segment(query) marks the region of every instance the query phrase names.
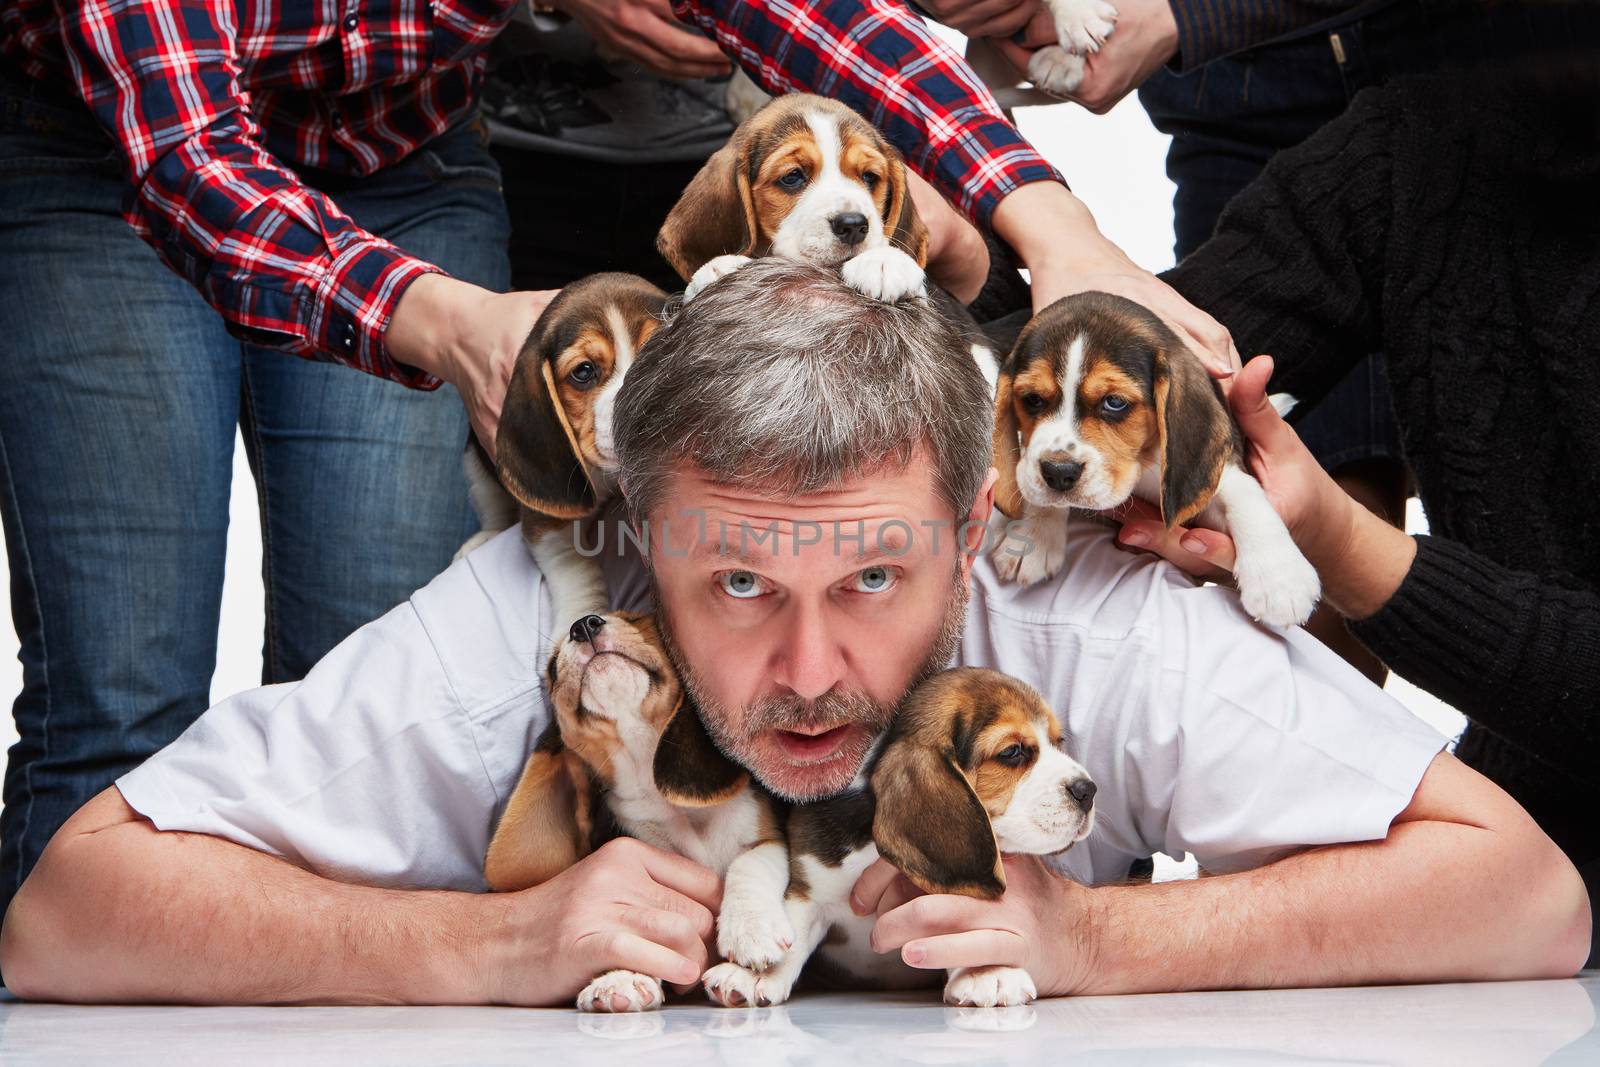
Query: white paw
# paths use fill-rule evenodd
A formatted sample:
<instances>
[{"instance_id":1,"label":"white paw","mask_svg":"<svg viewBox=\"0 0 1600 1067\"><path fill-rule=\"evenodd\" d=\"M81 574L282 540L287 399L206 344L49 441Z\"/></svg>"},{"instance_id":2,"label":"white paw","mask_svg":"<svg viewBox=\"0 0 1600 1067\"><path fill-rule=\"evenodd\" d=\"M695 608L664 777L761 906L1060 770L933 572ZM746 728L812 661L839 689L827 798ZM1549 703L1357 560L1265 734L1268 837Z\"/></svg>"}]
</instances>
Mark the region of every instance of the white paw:
<instances>
[{"instance_id":1,"label":"white paw","mask_svg":"<svg viewBox=\"0 0 1600 1067\"><path fill-rule=\"evenodd\" d=\"M643 974L627 970L612 970L594 979L579 993L576 1003L578 1010L584 1012L638 1012L659 1009L664 1002L664 991L659 980Z\"/></svg>"},{"instance_id":2,"label":"white paw","mask_svg":"<svg viewBox=\"0 0 1600 1067\"><path fill-rule=\"evenodd\" d=\"M1254 619L1271 626L1286 627L1303 624L1310 616L1320 596L1320 583L1316 570L1286 538L1284 544L1240 554L1235 566L1235 579L1243 607Z\"/></svg>"},{"instance_id":3,"label":"white paw","mask_svg":"<svg viewBox=\"0 0 1600 1067\"><path fill-rule=\"evenodd\" d=\"M1037 89L1054 96L1065 96L1076 90L1082 81L1085 70L1085 58L1080 54L1070 52L1060 46L1051 46L1038 49L1028 61L1028 78Z\"/></svg>"},{"instance_id":4,"label":"white paw","mask_svg":"<svg viewBox=\"0 0 1600 1067\"><path fill-rule=\"evenodd\" d=\"M923 294L925 290L925 273L907 253L888 245L882 247L864 250L845 262L841 269L841 275L846 284L871 298L887 302L895 302L910 296Z\"/></svg>"},{"instance_id":5,"label":"white paw","mask_svg":"<svg viewBox=\"0 0 1600 1067\"><path fill-rule=\"evenodd\" d=\"M1059 44L1067 50L1081 54L1098 52L1103 42L1113 34L1118 13L1115 7L1104 0L1051 0L1050 7L1054 14Z\"/></svg>"},{"instance_id":6,"label":"white paw","mask_svg":"<svg viewBox=\"0 0 1600 1067\"><path fill-rule=\"evenodd\" d=\"M789 984L776 978L758 974L732 963L722 963L712 967L703 975L702 982L709 997L714 1003L724 1007L765 1007L786 1002L790 991Z\"/></svg>"},{"instance_id":7,"label":"white paw","mask_svg":"<svg viewBox=\"0 0 1600 1067\"><path fill-rule=\"evenodd\" d=\"M780 906L766 909L734 907L726 909L718 916L718 948L723 958L751 971L764 972L774 966L794 944L794 927Z\"/></svg>"},{"instance_id":8,"label":"white paw","mask_svg":"<svg viewBox=\"0 0 1600 1067\"><path fill-rule=\"evenodd\" d=\"M691 278L684 292L683 299L685 303L691 301L700 291L721 278L739 269L751 261L751 257L730 254L713 258L700 267Z\"/></svg>"},{"instance_id":9,"label":"white paw","mask_svg":"<svg viewBox=\"0 0 1600 1067\"><path fill-rule=\"evenodd\" d=\"M1065 565L1069 509L1061 508L1034 513L1006 525L1004 536L993 551L993 561L997 574L1004 580L1030 585L1055 577Z\"/></svg>"},{"instance_id":10,"label":"white paw","mask_svg":"<svg viewBox=\"0 0 1600 1067\"><path fill-rule=\"evenodd\" d=\"M1036 989L1030 975L1023 969L1012 967L990 966L971 968L957 968L950 973L944 992L944 1003L960 1007L1004 1007L1027 1004L1036 998Z\"/></svg>"},{"instance_id":11,"label":"white paw","mask_svg":"<svg viewBox=\"0 0 1600 1067\"><path fill-rule=\"evenodd\" d=\"M482 530L468 539L455 553L452 558L452 562L462 558L497 535L501 531L495 530Z\"/></svg>"}]
</instances>

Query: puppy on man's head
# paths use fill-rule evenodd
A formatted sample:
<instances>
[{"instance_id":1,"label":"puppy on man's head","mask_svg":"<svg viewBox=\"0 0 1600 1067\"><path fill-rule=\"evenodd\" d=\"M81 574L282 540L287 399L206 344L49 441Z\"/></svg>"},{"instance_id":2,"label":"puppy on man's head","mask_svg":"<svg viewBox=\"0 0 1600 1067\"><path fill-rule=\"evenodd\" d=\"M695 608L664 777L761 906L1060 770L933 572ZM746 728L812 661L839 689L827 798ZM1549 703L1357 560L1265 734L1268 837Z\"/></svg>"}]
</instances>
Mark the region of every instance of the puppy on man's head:
<instances>
[{"instance_id":1,"label":"puppy on man's head","mask_svg":"<svg viewBox=\"0 0 1600 1067\"><path fill-rule=\"evenodd\" d=\"M890 302L923 291L929 234L915 213L902 157L871 124L843 103L807 93L777 97L737 128L727 144L708 160L670 213L657 237L658 250L687 283L685 300L753 258L772 256L840 268L846 283L867 295Z\"/></svg>"}]
</instances>

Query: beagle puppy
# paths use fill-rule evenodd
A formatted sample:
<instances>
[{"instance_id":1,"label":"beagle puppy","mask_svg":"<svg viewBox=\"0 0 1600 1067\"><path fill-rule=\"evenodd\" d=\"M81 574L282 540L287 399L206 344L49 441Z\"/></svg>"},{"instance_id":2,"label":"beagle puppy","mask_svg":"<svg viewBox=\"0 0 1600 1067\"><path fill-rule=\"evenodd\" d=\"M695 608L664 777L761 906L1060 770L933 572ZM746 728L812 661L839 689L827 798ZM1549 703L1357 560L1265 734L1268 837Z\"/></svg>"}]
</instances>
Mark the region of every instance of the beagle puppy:
<instances>
[{"instance_id":1,"label":"beagle puppy","mask_svg":"<svg viewBox=\"0 0 1600 1067\"><path fill-rule=\"evenodd\" d=\"M471 496L482 529L456 552L457 559L519 520L528 548L550 588L557 619L565 621L607 608L608 597L598 561L578 554L572 523L596 515L614 492L613 411L623 380L640 347L660 325L668 295L640 277L621 273L600 273L570 284L546 307L521 350L509 384L499 424L496 461L494 465L473 436L463 459Z\"/></svg>"},{"instance_id":2,"label":"beagle puppy","mask_svg":"<svg viewBox=\"0 0 1600 1067\"><path fill-rule=\"evenodd\" d=\"M901 156L872 125L843 103L810 94L790 94L773 99L737 128L726 145L712 156L691 182L658 231L657 249L686 282L685 300L753 258L771 255L840 269L846 284L878 300L893 301L922 292L929 234L915 213Z\"/></svg>"},{"instance_id":3,"label":"beagle puppy","mask_svg":"<svg viewBox=\"0 0 1600 1067\"><path fill-rule=\"evenodd\" d=\"M1095 786L1083 768L1063 751L1060 722L1034 688L992 669L958 668L935 675L908 694L869 769L844 795L791 808L786 826L791 864L784 906L795 935L793 947L766 971L726 962L709 969L703 981L710 998L725 1006L758 1006L784 1003L809 960L832 982L866 987L903 988L929 984L929 972L906 966L897 955L878 956L869 945L875 916L855 916L849 905L849 893L860 873L881 854L924 891L996 899L1006 889L1001 853L1055 855L1084 839L1092 829ZM1037 994L1030 976L1018 968L996 966L954 969L945 976L944 1000L959 1007L1025 1004Z\"/></svg>"},{"instance_id":4,"label":"beagle puppy","mask_svg":"<svg viewBox=\"0 0 1600 1067\"><path fill-rule=\"evenodd\" d=\"M1104 0L1043 0L1050 12L1057 32L1057 44L1035 50L1029 60L1027 71L1030 80L1036 88L1054 96L1063 96L1080 88L1086 68L1087 55L1098 52L1105 40L1113 33L1118 13L1114 5Z\"/></svg>"},{"instance_id":5,"label":"beagle puppy","mask_svg":"<svg viewBox=\"0 0 1600 1067\"><path fill-rule=\"evenodd\" d=\"M693 860L724 877L723 903L718 919L718 946L723 956L753 968L771 967L794 939L781 902L789 865L777 802L716 748L672 669L652 617L639 613L613 613L580 617L555 648L546 673L553 718L534 749L496 827L485 860L485 877L493 891L518 890L551 879L609 838L626 835ZM597 976L576 998L581 1011L638 1011L656 1009L665 1001L660 980L637 972L616 970Z\"/></svg>"},{"instance_id":6,"label":"beagle puppy","mask_svg":"<svg viewBox=\"0 0 1600 1067\"><path fill-rule=\"evenodd\" d=\"M1244 609L1257 620L1280 627L1304 623L1320 595L1320 581L1244 462L1243 442L1220 390L1199 361L1158 317L1133 301L1105 293L1079 293L1050 305L1027 323L1001 369L996 386L995 463L999 473L994 502L1007 527L991 551L1000 577L1031 584L1056 575L1065 561L1067 509L1107 510L1135 495L1159 504L1167 526L1192 522L1231 534L1237 549L1235 576Z\"/></svg>"}]
</instances>

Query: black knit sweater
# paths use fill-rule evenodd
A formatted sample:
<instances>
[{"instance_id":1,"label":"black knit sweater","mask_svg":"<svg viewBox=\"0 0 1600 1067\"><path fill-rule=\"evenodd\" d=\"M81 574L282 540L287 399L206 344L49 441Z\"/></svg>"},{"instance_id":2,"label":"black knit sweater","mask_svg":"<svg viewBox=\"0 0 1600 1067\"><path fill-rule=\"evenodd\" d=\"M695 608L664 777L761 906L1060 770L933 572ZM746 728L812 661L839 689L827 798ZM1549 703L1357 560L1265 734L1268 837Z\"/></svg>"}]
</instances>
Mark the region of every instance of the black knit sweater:
<instances>
[{"instance_id":1,"label":"black knit sweater","mask_svg":"<svg viewBox=\"0 0 1600 1067\"><path fill-rule=\"evenodd\" d=\"M1274 354L1278 369L1272 385L1313 406L1364 353L1385 351L1402 439L1430 525L1408 574L1386 606L1350 627L1392 670L1461 710L1472 722L1457 753L1513 793L1580 866L1600 856L1600 98L1591 61L1589 77L1567 70L1534 86L1481 77L1401 82L1359 94L1346 115L1297 148L1283 153L1227 209L1212 240L1167 276L1179 290L1230 328L1241 352Z\"/></svg>"}]
</instances>

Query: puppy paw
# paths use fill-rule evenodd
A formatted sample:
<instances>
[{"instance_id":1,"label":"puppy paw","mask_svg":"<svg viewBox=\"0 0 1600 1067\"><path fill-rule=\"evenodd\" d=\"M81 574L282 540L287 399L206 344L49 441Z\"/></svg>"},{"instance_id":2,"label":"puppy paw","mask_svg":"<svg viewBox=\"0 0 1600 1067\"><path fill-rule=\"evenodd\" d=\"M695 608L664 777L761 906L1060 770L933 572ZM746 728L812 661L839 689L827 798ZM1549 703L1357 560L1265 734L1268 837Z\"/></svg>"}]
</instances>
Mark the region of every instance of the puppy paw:
<instances>
[{"instance_id":1,"label":"puppy paw","mask_svg":"<svg viewBox=\"0 0 1600 1067\"><path fill-rule=\"evenodd\" d=\"M1028 1004L1036 998L1036 989L1030 975L1024 970L1015 967L989 966L972 968L958 968L950 972L944 992L944 1003L959 1007L1004 1007Z\"/></svg>"},{"instance_id":2,"label":"puppy paw","mask_svg":"<svg viewBox=\"0 0 1600 1067\"><path fill-rule=\"evenodd\" d=\"M452 562L461 559L483 544L495 537L501 531L493 530L482 530L468 539L455 553L452 558Z\"/></svg>"},{"instance_id":3,"label":"puppy paw","mask_svg":"<svg viewBox=\"0 0 1600 1067\"><path fill-rule=\"evenodd\" d=\"M1104 41L1112 35L1118 15L1116 7L1104 0L1052 0L1050 6L1055 15L1055 22L1060 46L1068 51L1081 54L1098 52Z\"/></svg>"},{"instance_id":4,"label":"puppy paw","mask_svg":"<svg viewBox=\"0 0 1600 1067\"><path fill-rule=\"evenodd\" d=\"M792 924L782 909L752 909L738 908L726 910L718 917L718 950L724 958L750 971L765 972L777 963L794 944L794 932Z\"/></svg>"},{"instance_id":5,"label":"puppy paw","mask_svg":"<svg viewBox=\"0 0 1600 1067\"><path fill-rule=\"evenodd\" d=\"M699 268L691 278L683 294L683 299L686 304L705 288L716 281L751 262L751 257L739 255L723 255L711 259Z\"/></svg>"},{"instance_id":6,"label":"puppy paw","mask_svg":"<svg viewBox=\"0 0 1600 1067\"><path fill-rule=\"evenodd\" d=\"M1038 49L1028 61L1028 78L1037 89L1054 96L1065 96L1076 90L1082 82L1085 70L1085 60L1083 55L1069 51L1059 46L1051 46Z\"/></svg>"},{"instance_id":7,"label":"puppy paw","mask_svg":"<svg viewBox=\"0 0 1600 1067\"><path fill-rule=\"evenodd\" d=\"M1277 627L1301 625L1309 618L1320 596L1320 581L1315 569L1286 538L1286 543L1241 554L1235 565L1235 578L1242 606L1252 617L1265 624Z\"/></svg>"},{"instance_id":8,"label":"puppy paw","mask_svg":"<svg viewBox=\"0 0 1600 1067\"><path fill-rule=\"evenodd\" d=\"M1031 524L1032 549L1020 558L1016 580L1022 585L1032 585L1053 578L1060 573L1066 563L1068 509L1062 508L1034 517Z\"/></svg>"},{"instance_id":9,"label":"puppy paw","mask_svg":"<svg viewBox=\"0 0 1600 1067\"><path fill-rule=\"evenodd\" d=\"M659 1009L664 1002L664 990L659 980L641 973L625 970L614 970L605 973L591 981L578 995L576 1005L580 1012L639 1012Z\"/></svg>"},{"instance_id":10,"label":"puppy paw","mask_svg":"<svg viewBox=\"0 0 1600 1067\"><path fill-rule=\"evenodd\" d=\"M846 284L871 298L887 302L895 302L907 297L925 294L925 272L909 255L897 248L886 246L864 250L845 262L841 269L841 275Z\"/></svg>"},{"instance_id":11,"label":"puppy paw","mask_svg":"<svg viewBox=\"0 0 1600 1067\"><path fill-rule=\"evenodd\" d=\"M723 963L711 967L703 976L702 983L710 999L722 1007L766 1007L786 1002L790 991L788 984L753 972L734 963Z\"/></svg>"}]
</instances>

